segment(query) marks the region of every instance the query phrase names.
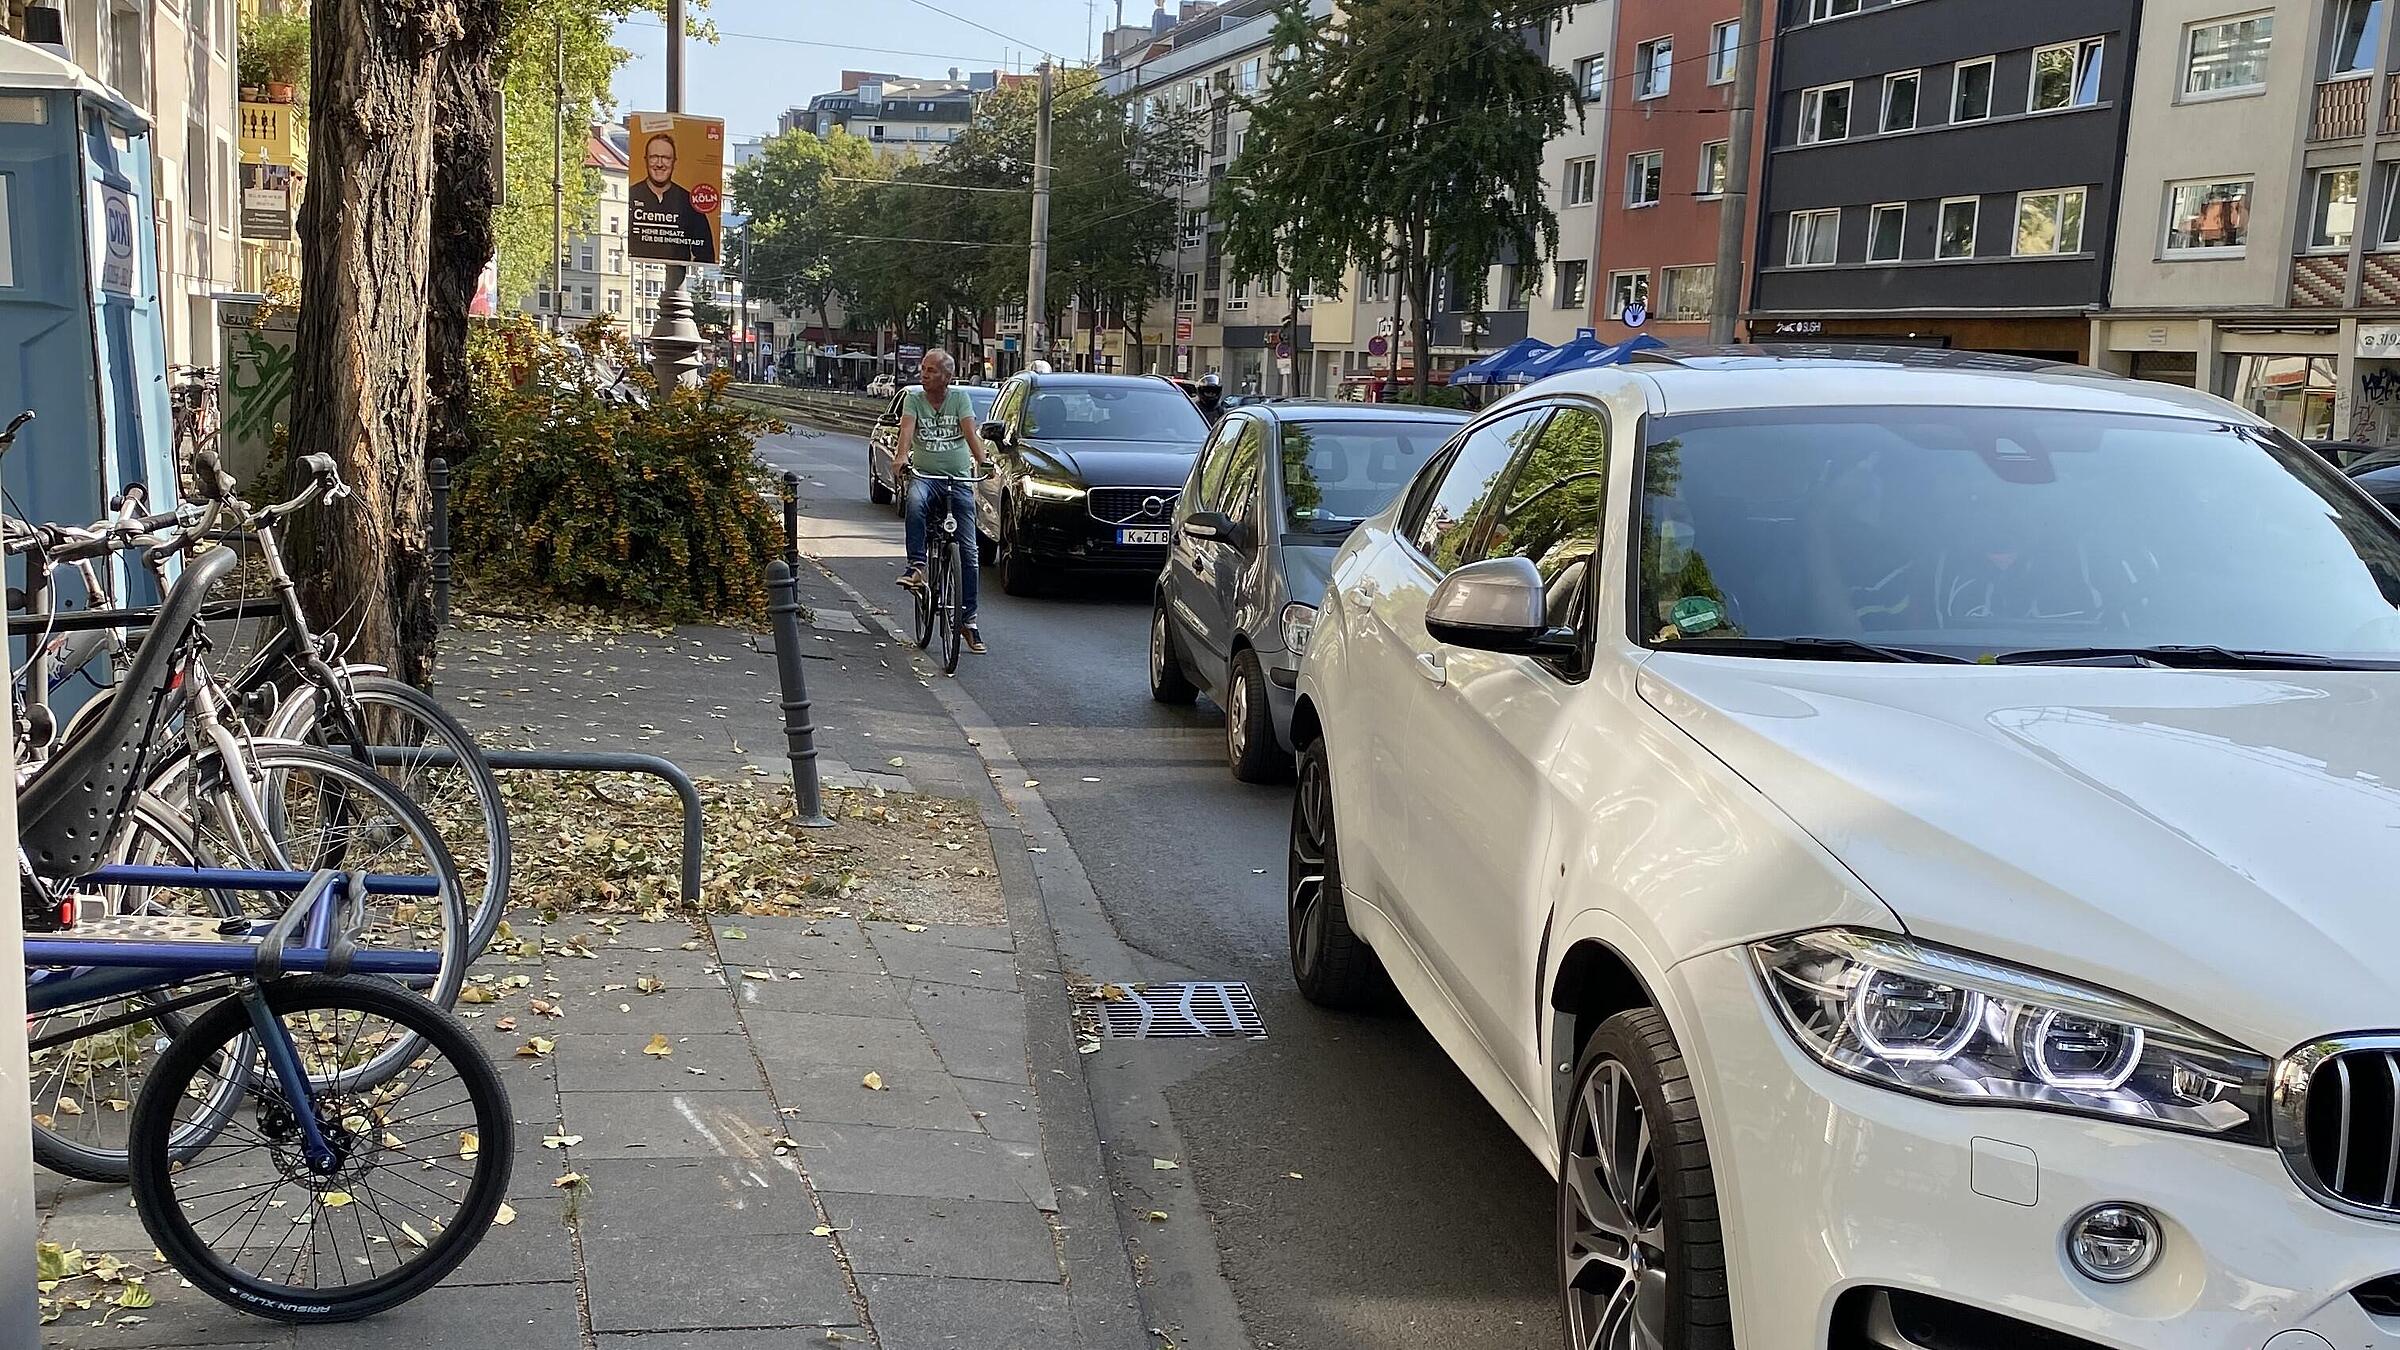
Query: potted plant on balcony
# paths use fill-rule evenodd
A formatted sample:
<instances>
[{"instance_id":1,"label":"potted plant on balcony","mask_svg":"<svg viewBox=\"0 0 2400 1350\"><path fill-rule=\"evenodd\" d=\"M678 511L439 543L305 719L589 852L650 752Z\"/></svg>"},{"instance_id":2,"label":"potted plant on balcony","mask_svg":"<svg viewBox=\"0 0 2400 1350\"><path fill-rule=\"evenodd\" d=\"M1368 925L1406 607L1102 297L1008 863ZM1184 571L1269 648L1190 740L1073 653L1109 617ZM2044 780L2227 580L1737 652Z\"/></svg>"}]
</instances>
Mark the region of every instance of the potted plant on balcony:
<instances>
[{"instance_id":1,"label":"potted plant on balcony","mask_svg":"<svg viewBox=\"0 0 2400 1350\"><path fill-rule=\"evenodd\" d=\"M268 102L293 103L297 90L306 84L311 52L311 29L307 13L294 9L245 17L240 24L238 54L239 82L244 86L246 98L251 87L259 87Z\"/></svg>"}]
</instances>

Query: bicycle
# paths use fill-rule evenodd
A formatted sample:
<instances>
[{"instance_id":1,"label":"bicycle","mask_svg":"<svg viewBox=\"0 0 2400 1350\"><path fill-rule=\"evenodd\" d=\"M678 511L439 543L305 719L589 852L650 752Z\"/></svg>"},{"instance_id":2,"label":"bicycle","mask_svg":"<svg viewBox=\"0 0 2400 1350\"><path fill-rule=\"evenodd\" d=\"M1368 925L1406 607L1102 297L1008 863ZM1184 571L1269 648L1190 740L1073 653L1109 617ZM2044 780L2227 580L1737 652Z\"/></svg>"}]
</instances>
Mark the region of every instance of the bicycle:
<instances>
[{"instance_id":1,"label":"bicycle","mask_svg":"<svg viewBox=\"0 0 2400 1350\"><path fill-rule=\"evenodd\" d=\"M955 513L945 507L940 514L938 536L929 532L927 566L923 584L914 588L916 615L916 646L930 653L937 630L942 637L941 659L945 673L956 673L963 639L959 610L962 598L965 541L959 537ZM983 476L958 477L912 473L911 477L935 484L977 484Z\"/></svg>"}]
</instances>

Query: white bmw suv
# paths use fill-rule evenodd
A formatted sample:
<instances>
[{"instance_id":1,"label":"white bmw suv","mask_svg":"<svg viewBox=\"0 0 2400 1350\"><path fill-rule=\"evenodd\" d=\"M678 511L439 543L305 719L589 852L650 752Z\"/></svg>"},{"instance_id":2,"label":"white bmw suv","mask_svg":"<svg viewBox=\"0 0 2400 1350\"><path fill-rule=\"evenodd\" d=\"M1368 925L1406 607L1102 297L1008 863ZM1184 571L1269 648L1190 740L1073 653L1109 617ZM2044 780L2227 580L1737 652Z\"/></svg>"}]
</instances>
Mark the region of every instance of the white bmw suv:
<instances>
[{"instance_id":1,"label":"white bmw suv","mask_svg":"<svg viewBox=\"0 0 2400 1350\"><path fill-rule=\"evenodd\" d=\"M1302 753L1290 857L1291 960L1304 994L1339 1007L1398 992L1558 1180L1557 1248L1569 1345L1751 1350L2393 1350L2400 1345L2400 907L2388 893L2400 860L2400 525L2292 439L2217 399L2070 367L1943 353L1827 348L1653 357L1543 383L1466 427L1340 554L1300 679L1294 735Z\"/></svg>"}]
</instances>

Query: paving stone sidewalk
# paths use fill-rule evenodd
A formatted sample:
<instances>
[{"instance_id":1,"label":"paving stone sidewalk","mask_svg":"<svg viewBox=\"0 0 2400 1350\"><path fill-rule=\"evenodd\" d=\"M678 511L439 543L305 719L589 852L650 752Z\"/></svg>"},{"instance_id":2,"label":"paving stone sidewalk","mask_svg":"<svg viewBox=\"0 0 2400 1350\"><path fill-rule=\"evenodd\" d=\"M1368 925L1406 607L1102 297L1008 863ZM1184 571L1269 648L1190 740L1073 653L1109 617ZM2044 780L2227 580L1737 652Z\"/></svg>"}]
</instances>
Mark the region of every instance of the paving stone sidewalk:
<instances>
[{"instance_id":1,"label":"paving stone sidewalk","mask_svg":"<svg viewBox=\"0 0 2400 1350\"><path fill-rule=\"evenodd\" d=\"M508 1082L517 1135L510 1194L515 1214L438 1290L366 1324L296 1330L236 1315L161 1272L148 1279L158 1304L135 1314L73 1311L45 1330L45 1345L61 1347L439 1347L443 1350L745 1350L842 1343L894 1350L1063 1350L1148 1344L1064 1031L1064 994L1025 860L971 749L887 638L842 624L845 601L813 572L809 599L821 612L809 669L831 781L910 788L983 802L1009 895L1010 926L905 926L834 915L645 921L511 918L540 954L488 954L478 979L529 978L494 1004L465 1008ZM563 640L555 635L454 633L447 641L439 692L488 743L559 749L636 748L667 755L699 775L731 776L784 765L771 655L744 634L696 628L672 635ZM40 1177L46 1238L158 1269L124 1191ZM1071 1156L1054 1182L1044 1119ZM530 1031L555 1042L548 1056L516 1056ZM530 1013L533 996L559 1006L561 1018ZM662 1033L673 1054L643 1052Z\"/></svg>"}]
</instances>

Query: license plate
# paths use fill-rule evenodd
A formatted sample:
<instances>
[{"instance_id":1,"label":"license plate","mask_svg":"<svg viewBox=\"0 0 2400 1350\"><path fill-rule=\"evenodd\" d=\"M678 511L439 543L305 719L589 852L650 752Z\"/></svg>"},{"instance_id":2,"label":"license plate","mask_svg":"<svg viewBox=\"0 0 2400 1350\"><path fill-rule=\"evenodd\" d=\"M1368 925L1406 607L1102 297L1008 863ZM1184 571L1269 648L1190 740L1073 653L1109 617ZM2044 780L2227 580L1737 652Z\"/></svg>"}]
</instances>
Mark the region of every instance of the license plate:
<instances>
[{"instance_id":1,"label":"license plate","mask_svg":"<svg viewBox=\"0 0 2400 1350\"><path fill-rule=\"evenodd\" d=\"M1166 528L1121 528L1118 532L1118 543L1122 546L1167 546L1170 541L1170 530Z\"/></svg>"}]
</instances>

